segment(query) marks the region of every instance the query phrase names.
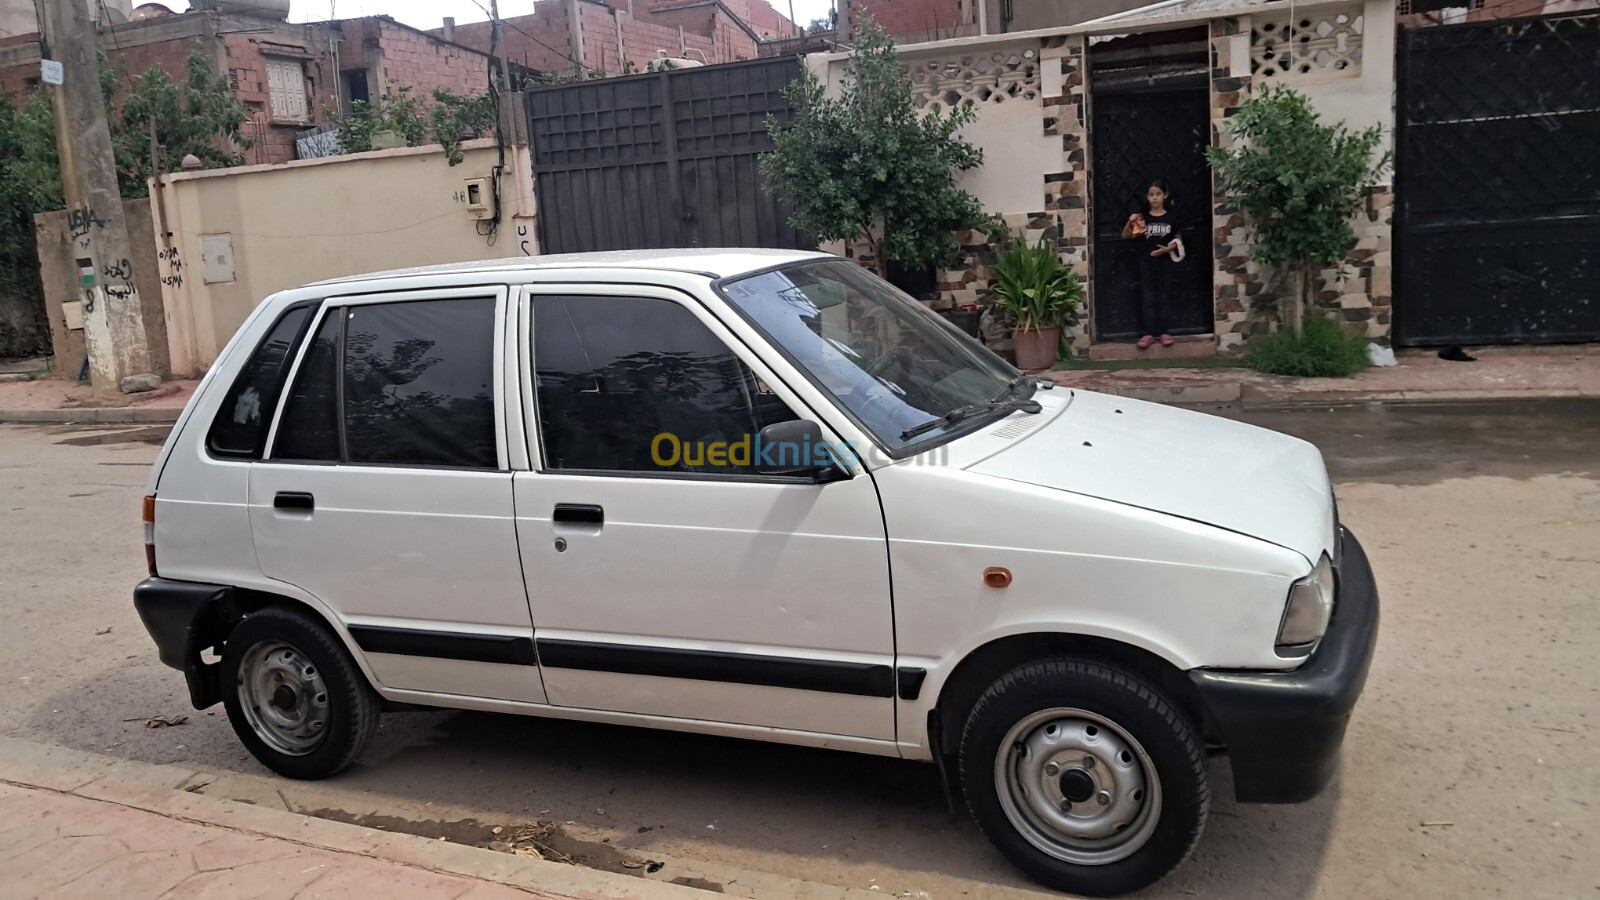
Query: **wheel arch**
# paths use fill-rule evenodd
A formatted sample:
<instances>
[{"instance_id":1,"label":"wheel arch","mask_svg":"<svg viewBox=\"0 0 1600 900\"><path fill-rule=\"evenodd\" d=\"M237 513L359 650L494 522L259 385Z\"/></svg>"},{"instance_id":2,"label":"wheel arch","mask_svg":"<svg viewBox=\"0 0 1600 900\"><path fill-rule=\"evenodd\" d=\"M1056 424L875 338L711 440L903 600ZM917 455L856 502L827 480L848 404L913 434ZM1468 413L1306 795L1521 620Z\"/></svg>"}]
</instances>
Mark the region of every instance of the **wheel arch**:
<instances>
[{"instance_id":1,"label":"wheel arch","mask_svg":"<svg viewBox=\"0 0 1600 900\"><path fill-rule=\"evenodd\" d=\"M202 655L207 649L217 653L230 634L246 616L267 608L281 608L295 611L322 625L336 641L350 652L357 668L373 688L377 687L360 654L351 651L346 633L325 611L316 605L287 595L243 587L231 588L198 611L190 627L189 651L185 669L193 705L198 709L208 708L221 701L220 662L205 662Z\"/></svg>"},{"instance_id":2,"label":"wheel arch","mask_svg":"<svg viewBox=\"0 0 1600 900\"><path fill-rule=\"evenodd\" d=\"M937 746L930 748L938 755L952 755L957 751L963 724L980 695L1004 673L1024 664L1052 658L1069 658L1100 662L1142 676L1169 696L1190 717L1205 736L1213 733L1212 723L1199 696L1184 671L1152 651L1110 638L1066 632L1034 632L999 637L975 648L959 661L940 687L932 712L941 724L936 733Z\"/></svg>"}]
</instances>

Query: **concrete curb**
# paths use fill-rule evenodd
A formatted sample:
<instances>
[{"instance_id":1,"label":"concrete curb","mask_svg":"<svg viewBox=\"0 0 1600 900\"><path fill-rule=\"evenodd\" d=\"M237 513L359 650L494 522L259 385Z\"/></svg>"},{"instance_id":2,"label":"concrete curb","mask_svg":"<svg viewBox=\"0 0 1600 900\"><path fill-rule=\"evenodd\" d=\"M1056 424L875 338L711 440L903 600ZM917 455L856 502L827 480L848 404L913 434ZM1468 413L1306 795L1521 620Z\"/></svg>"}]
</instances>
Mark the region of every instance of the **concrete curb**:
<instances>
[{"instance_id":1,"label":"concrete curb","mask_svg":"<svg viewBox=\"0 0 1600 900\"><path fill-rule=\"evenodd\" d=\"M709 894L689 887L425 839L417 836L387 832L219 799L149 783L156 773L138 772L142 765L13 739L0 739L0 781L119 805L192 823L276 839L329 851L359 855L441 873L492 882L513 887L574 897L655 900L688 900ZM140 776L141 784L119 779L130 774Z\"/></svg>"},{"instance_id":2,"label":"concrete curb","mask_svg":"<svg viewBox=\"0 0 1600 900\"><path fill-rule=\"evenodd\" d=\"M182 412L182 407L109 407L102 408L36 409L0 410L0 423L27 424L174 424Z\"/></svg>"},{"instance_id":3,"label":"concrete curb","mask_svg":"<svg viewBox=\"0 0 1600 900\"><path fill-rule=\"evenodd\" d=\"M218 776L181 766L143 763L14 738L0 736L0 782L110 803L200 825L276 839L328 851L355 854L448 875L475 879L546 894L613 900L688 900L713 894L680 884L531 858L354 825L196 793ZM733 876L756 896L781 900L857 900L883 897L881 893L785 878L767 873L728 869L696 873L697 866L652 854L652 858L668 861L670 870L694 875Z\"/></svg>"}]
</instances>

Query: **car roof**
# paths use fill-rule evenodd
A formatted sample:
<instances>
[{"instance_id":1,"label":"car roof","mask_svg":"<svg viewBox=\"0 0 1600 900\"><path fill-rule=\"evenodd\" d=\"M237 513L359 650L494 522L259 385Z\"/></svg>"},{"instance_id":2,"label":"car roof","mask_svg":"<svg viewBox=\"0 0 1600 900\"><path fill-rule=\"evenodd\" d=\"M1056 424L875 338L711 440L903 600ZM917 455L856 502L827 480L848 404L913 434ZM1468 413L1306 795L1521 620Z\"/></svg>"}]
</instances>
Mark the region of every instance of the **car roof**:
<instances>
[{"instance_id":1,"label":"car roof","mask_svg":"<svg viewBox=\"0 0 1600 900\"><path fill-rule=\"evenodd\" d=\"M748 248L685 248L594 252L470 261L391 270L314 282L306 287L368 281L378 279L430 275L508 273L565 268L620 268L701 274L711 278L726 278L811 258L833 258L828 254L812 251Z\"/></svg>"}]
</instances>

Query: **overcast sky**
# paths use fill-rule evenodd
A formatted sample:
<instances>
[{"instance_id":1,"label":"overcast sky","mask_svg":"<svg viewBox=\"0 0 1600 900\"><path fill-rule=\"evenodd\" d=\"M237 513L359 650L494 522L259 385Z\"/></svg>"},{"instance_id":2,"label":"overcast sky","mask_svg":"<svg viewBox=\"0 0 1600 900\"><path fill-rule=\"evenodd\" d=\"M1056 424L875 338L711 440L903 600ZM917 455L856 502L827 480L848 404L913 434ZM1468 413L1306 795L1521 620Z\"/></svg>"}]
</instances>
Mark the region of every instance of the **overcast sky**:
<instances>
[{"instance_id":1,"label":"overcast sky","mask_svg":"<svg viewBox=\"0 0 1600 900\"><path fill-rule=\"evenodd\" d=\"M439 27L444 16L452 16L460 23L487 20L489 0L293 0L289 19L294 22L314 21L332 18L350 18L371 15L388 15L407 24L424 29ZM793 0L794 17L802 24L826 15L830 7L830 0ZM533 11L533 0L500 0L500 14L504 17L528 15ZM789 16L790 0L773 0L774 6L785 16ZM176 9L186 5L181 1L171 4Z\"/></svg>"}]
</instances>

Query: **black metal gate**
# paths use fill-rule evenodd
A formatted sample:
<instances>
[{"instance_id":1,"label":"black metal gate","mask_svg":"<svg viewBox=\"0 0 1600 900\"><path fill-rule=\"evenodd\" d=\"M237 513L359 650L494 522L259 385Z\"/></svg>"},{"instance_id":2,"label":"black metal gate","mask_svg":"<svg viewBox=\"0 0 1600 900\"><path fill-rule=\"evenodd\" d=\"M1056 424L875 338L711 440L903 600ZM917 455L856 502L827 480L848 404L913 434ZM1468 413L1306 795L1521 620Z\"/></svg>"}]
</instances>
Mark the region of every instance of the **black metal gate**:
<instances>
[{"instance_id":1,"label":"black metal gate","mask_svg":"<svg viewBox=\"0 0 1600 900\"><path fill-rule=\"evenodd\" d=\"M1400 31L1395 244L1397 280L1394 303L1396 343L1411 345L1506 342L1550 342L1600 339L1600 16L1594 14L1482 22Z\"/></svg>"},{"instance_id":2,"label":"black metal gate","mask_svg":"<svg viewBox=\"0 0 1600 900\"><path fill-rule=\"evenodd\" d=\"M1212 181L1205 150L1210 142L1209 70L1203 33L1179 32L1114 40L1091 50L1092 123L1090 133L1093 186L1093 294L1095 333L1101 341L1138 337L1140 242L1120 238L1129 215L1140 210L1150 181L1160 177L1172 187L1172 213L1184 240L1186 258L1175 267L1167 310L1173 334L1207 334L1214 329L1212 274Z\"/></svg>"},{"instance_id":3,"label":"black metal gate","mask_svg":"<svg viewBox=\"0 0 1600 900\"><path fill-rule=\"evenodd\" d=\"M533 152L541 247L544 253L696 246L815 248L817 241L789 226L790 204L766 190L757 171L757 155L772 148L765 121L769 112L786 122L791 110L780 92L800 71L796 59L782 58L562 85L531 91L528 96L529 131Z\"/></svg>"}]
</instances>

